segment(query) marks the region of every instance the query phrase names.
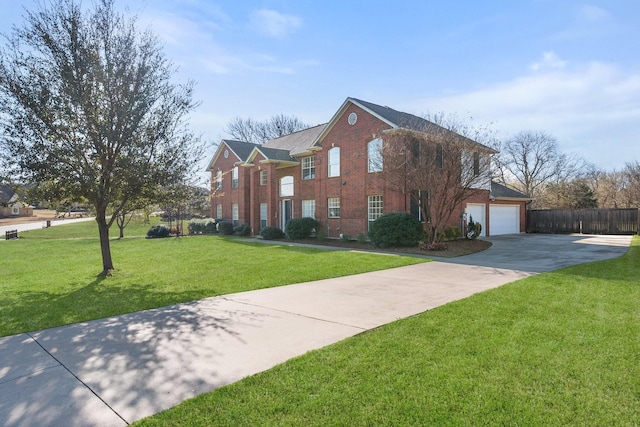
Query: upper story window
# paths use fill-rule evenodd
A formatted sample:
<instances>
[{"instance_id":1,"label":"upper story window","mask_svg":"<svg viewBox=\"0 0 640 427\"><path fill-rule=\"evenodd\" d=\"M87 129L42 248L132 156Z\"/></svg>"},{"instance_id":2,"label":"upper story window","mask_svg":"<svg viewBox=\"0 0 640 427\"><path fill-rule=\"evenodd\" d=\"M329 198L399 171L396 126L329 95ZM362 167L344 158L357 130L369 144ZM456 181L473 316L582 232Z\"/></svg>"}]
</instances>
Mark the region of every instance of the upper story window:
<instances>
[{"instance_id":1,"label":"upper story window","mask_svg":"<svg viewBox=\"0 0 640 427\"><path fill-rule=\"evenodd\" d=\"M302 180L312 179L316 178L315 177L315 156L311 156L302 158Z\"/></svg>"},{"instance_id":2,"label":"upper story window","mask_svg":"<svg viewBox=\"0 0 640 427\"><path fill-rule=\"evenodd\" d=\"M263 186L267 185L267 170L261 170L260 173L260 185Z\"/></svg>"},{"instance_id":3,"label":"upper story window","mask_svg":"<svg viewBox=\"0 0 640 427\"><path fill-rule=\"evenodd\" d=\"M238 168L237 166L233 168L232 173L232 188L238 188L239 177L238 179L239 173Z\"/></svg>"},{"instance_id":4,"label":"upper story window","mask_svg":"<svg viewBox=\"0 0 640 427\"><path fill-rule=\"evenodd\" d=\"M368 172L379 172L383 170L382 142L381 138L378 138L371 141L367 144L368 160Z\"/></svg>"},{"instance_id":5,"label":"upper story window","mask_svg":"<svg viewBox=\"0 0 640 427\"><path fill-rule=\"evenodd\" d=\"M336 177L340 176L340 147L333 147L328 152L328 177Z\"/></svg>"},{"instance_id":6,"label":"upper story window","mask_svg":"<svg viewBox=\"0 0 640 427\"><path fill-rule=\"evenodd\" d=\"M215 184L215 189L217 190L221 190L222 188L222 183L223 175L221 170L218 170L216 175Z\"/></svg>"},{"instance_id":7,"label":"upper story window","mask_svg":"<svg viewBox=\"0 0 640 427\"><path fill-rule=\"evenodd\" d=\"M474 176L479 176L480 174L480 153L478 152L474 152L473 155L473 172Z\"/></svg>"},{"instance_id":8,"label":"upper story window","mask_svg":"<svg viewBox=\"0 0 640 427\"><path fill-rule=\"evenodd\" d=\"M285 176L280 179L280 196L284 197L293 196L294 194L294 180L293 176Z\"/></svg>"},{"instance_id":9,"label":"upper story window","mask_svg":"<svg viewBox=\"0 0 640 427\"><path fill-rule=\"evenodd\" d=\"M444 157L443 146L439 143L436 147L436 166L441 169L443 168L444 164Z\"/></svg>"}]
</instances>

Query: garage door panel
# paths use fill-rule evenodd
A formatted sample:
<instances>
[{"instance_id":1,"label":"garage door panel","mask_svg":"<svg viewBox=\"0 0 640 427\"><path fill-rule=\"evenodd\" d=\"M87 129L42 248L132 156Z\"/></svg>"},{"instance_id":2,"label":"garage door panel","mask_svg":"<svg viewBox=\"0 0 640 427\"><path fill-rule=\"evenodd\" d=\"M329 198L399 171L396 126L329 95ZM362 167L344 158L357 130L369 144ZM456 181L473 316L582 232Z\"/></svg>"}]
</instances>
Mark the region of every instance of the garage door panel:
<instances>
[{"instance_id":1,"label":"garage door panel","mask_svg":"<svg viewBox=\"0 0 640 427\"><path fill-rule=\"evenodd\" d=\"M490 235L516 234L520 232L520 207L517 205L490 205Z\"/></svg>"}]
</instances>

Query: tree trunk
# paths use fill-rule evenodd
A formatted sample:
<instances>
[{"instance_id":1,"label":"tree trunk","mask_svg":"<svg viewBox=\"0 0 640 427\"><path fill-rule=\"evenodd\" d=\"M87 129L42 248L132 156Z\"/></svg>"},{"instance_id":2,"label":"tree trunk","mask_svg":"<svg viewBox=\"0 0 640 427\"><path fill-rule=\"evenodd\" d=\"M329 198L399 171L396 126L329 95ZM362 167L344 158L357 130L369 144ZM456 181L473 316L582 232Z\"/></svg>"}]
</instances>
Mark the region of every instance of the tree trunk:
<instances>
[{"instance_id":1,"label":"tree trunk","mask_svg":"<svg viewBox=\"0 0 640 427\"><path fill-rule=\"evenodd\" d=\"M104 213L99 213L96 217L96 221L98 224L100 240L101 251L103 264L103 269L102 273L107 274L114 269L110 250L109 229Z\"/></svg>"}]
</instances>

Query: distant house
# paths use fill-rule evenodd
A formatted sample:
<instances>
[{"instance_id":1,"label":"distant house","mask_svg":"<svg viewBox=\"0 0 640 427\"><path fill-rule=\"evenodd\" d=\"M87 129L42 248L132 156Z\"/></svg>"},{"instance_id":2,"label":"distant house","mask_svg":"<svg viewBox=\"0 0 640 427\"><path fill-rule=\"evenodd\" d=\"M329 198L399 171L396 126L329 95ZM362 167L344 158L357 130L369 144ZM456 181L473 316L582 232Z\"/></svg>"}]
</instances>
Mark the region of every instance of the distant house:
<instances>
[{"instance_id":1,"label":"distant house","mask_svg":"<svg viewBox=\"0 0 640 427\"><path fill-rule=\"evenodd\" d=\"M380 167L376 165L380 158L380 151L376 149L380 133L399 129L418 130L412 127L414 123L435 125L419 117L353 98L348 98L327 123L271 140L262 145L233 140L222 140L208 166L212 185L211 216L238 224L248 223L256 235L265 226L275 226L283 229L291 218L312 217L318 219L327 237L338 237L343 234L354 236L367 233L369 225L384 213L401 211L419 214L415 210L411 196L386 183ZM494 150L470 140L476 151L471 160L476 168L483 168L478 173L485 177L470 197L460 203L446 225L460 226L463 212L484 225L482 235L492 235L524 232L527 196L490 181L490 158Z\"/></svg>"},{"instance_id":2,"label":"distant house","mask_svg":"<svg viewBox=\"0 0 640 427\"><path fill-rule=\"evenodd\" d=\"M25 216L33 216L33 207L21 201L18 194L14 190L11 185L5 184L0 184L0 217Z\"/></svg>"}]
</instances>

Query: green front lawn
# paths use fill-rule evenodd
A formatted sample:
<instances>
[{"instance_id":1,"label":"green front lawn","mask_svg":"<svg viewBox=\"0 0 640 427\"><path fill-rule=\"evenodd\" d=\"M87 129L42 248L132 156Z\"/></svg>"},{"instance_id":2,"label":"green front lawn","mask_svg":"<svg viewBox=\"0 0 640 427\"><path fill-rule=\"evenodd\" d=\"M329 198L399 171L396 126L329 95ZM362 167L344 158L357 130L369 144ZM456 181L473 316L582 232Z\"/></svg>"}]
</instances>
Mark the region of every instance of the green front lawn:
<instances>
[{"instance_id":1,"label":"green front lawn","mask_svg":"<svg viewBox=\"0 0 640 427\"><path fill-rule=\"evenodd\" d=\"M631 426L640 424L640 238L635 237L629 253L618 259L577 266L521 280L368 332L294 359L267 371L198 397L136 424L142 426L261 426L278 425L297 426L446 425L453 426L502 425L517 426Z\"/></svg>"},{"instance_id":2,"label":"green front lawn","mask_svg":"<svg viewBox=\"0 0 640 427\"><path fill-rule=\"evenodd\" d=\"M116 272L111 277L97 277L102 265L96 224L91 221L20 233L20 240L0 242L0 336L4 336L174 304L219 295L359 273L424 262L415 258L292 247L285 244L270 245L214 236L197 236L161 239L143 239L149 225L132 225L125 229L125 239L110 241ZM115 225L110 234L118 235Z\"/></svg>"}]
</instances>

